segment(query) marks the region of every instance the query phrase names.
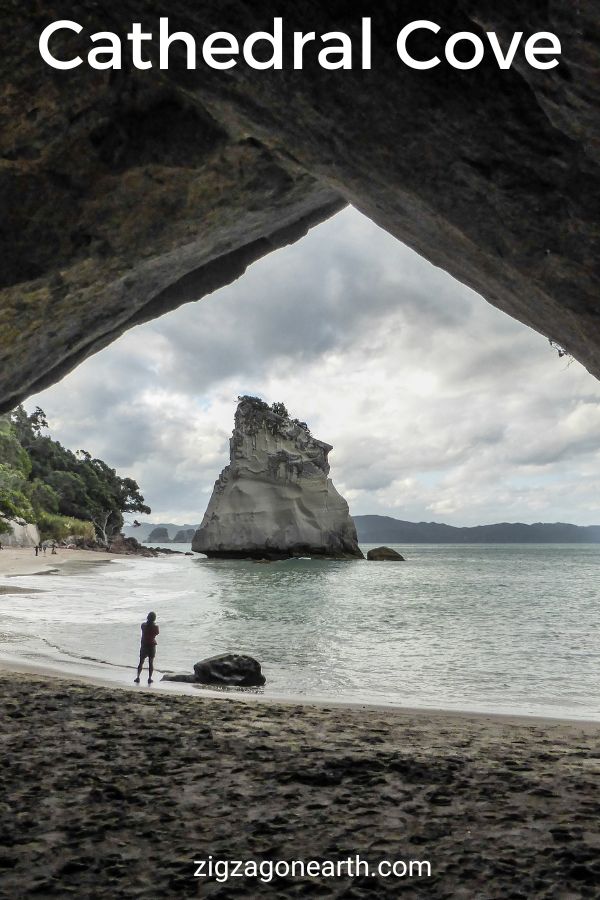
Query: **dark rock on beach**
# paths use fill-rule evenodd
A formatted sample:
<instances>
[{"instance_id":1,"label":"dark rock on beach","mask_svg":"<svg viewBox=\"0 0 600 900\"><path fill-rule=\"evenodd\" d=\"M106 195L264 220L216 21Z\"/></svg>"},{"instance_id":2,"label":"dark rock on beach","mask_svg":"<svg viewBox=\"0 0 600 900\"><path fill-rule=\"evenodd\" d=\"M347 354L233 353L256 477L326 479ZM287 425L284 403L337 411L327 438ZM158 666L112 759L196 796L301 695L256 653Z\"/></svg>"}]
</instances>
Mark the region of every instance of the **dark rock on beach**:
<instances>
[{"instance_id":1,"label":"dark rock on beach","mask_svg":"<svg viewBox=\"0 0 600 900\"><path fill-rule=\"evenodd\" d=\"M262 673L260 663L249 655L229 653L215 656L201 661L194 665L194 673L165 674L161 680L167 681L222 686L255 687L264 685L266 680Z\"/></svg>"},{"instance_id":2,"label":"dark rock on beach","mask_svg":"<svg viewBox=\"0 0 600 900\"><path fill-rule=\"evenodd\" d=\"M98 549L113 553L128 555L134 555L148 557L155 557L163 553L169 552L160 548L143 547L134 537L125 537L122 533L113 537L108 547L98 547Z\"/></svg>"},{"instance_id":3,"label":"dark rock on beach","mask_svg":"<svg viewBox=\"0 0 600 900\"><path fill-rule=\"evenodd\" d=\"M150 548L143 547L136 538L130 537L126 537L121 533L112 537L108 546L96 542L88 543L82 545L90 549L95 549L102 552L108 552L116 554L133 555L148 557L158 555L155 551Z\"/></svg>"},{"instance_id":4,"label":"dark rock on beach","mask_svg":"<svg viewBox=\"0 0 600 900\"><path fill-rule=\"evenodd\" d=\"M160 547L151 547L150 550L156 555L185 555L182 551L178 550L174 550L170 548Z\"/></svg>"},{"instance_id":5,"label":"dark rock on beach","mask_svg":"<svg viewBox=\"0 0 600 900\"><path fill-rule=\"evenodd\" d=\"M386 546L382 546L380 547L371 549L367 553L367 560L376 561L405 561L404 557L396 551Z\"/></svg>"},{"instance_id":6,"label":"dark rock on beach","mask_svg":"<svg viewBox=\"0 0 600 900\"><path fill-rule=\"evenodd\" d=\"M252 657L241 654L222 654L200 661L194 665L196 680L204 684L243 686L263 686L266 680L261 671L260 663Z\"/></svg>"}]
</instances>

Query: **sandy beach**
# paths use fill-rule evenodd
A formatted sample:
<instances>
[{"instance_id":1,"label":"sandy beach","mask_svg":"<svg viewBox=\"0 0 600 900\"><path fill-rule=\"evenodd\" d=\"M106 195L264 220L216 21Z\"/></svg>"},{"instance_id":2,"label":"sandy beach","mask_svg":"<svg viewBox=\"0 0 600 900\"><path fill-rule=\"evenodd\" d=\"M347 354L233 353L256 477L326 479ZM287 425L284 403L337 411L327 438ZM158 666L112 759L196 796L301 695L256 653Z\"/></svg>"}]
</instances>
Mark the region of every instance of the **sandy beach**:
<instances>
[{"instance_id":1,"label":"sandy beach","mask_svg":"<svg viewBox=\"0 0 600 900\"><path fill-rule=\"evenodd\" d=\"M340 708L160 695L134 688L117 690L65 679L3 671L0 675L2 715L0 897L75 896L84 898L205 896L222 898L263 896L489 898L580 898L596 896L600 872L597 821L600 810L600 724L414 711ZM226 882L194 876L194 860L293 861L354 859L358 855L376 873L343 877L274 877L272 881L235 877ZM386 878L377 869L380 861L429 861L432 877Z\"/></svg>"},{"instance_id":2,"label":"sandy beach","mask_svg":"<svg viewBox=\"0 0 600 900\"><path fill-rule=\"evenodd\" d=\"M158 897L317 897L556 898L567 900L596 897L600 871L597 820L600 809L600 723L332 703L283 702L249 693L223 693L170 682L134 687L129 670L77 662L71 675L64 661L0 658L0 897L154 898ZM0 551L0 576L71 573L124 556L73 550L35 557L33 550L11 549ZM250 866L250 874L223 879L226 861ZM4 594L45 590L42 576L39 589L24 588L10 577L0 589ZM284 868L313 860L325 866L323 874ZM408 866L415 865L412 877L389 874L389 865ZM202 859L214 865L212 877L194 876ZM338 877L327 872L348 858L355 869L342 866ZM271 878L269 867L279 860L285 871Z\"/></svg>"},{"instance_id":3,"label":"sandy beach","mask_svg":"<svg viewBox=\"0 0 600 900\"><path fill-rule=\"evenodd\" d=\"M80 563L84 564L105 562L115 559L122 558L122 555L99 551L95 551L58 547L55 555L49 550L36 556L33 548L4 547L0 552L0 576L23 576L50 573L52 569L58 569L68 564L71 567Z\"/></svg>"}]
</instances>

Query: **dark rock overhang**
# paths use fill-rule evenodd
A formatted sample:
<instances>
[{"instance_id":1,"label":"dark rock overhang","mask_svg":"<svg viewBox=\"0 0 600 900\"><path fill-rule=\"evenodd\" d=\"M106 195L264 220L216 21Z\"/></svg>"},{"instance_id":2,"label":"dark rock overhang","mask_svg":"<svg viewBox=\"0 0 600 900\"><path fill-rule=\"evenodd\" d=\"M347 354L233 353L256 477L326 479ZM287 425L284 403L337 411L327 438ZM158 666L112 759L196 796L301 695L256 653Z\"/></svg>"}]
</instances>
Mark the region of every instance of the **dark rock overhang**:
<instances>
[{"instance_id":1,"label":"dark rock overhang","mask_svg":"<svg viewBox=\"0 0 600 900\"><path fill-rule=\"evenodd\" d=\"M187 70L175 56L168 71L53 71L40 60L38 36L48 22L67 17L91 29L124 32L135 21L156 20L154 4L131 0L112 9L97 4L49 2L11 6L3 18L1 67L3 90L0 102L0 408L5 410L54 381L128 329L239 278L251 262L300 236L349 202L408 245L479 292L492 304L563 345L595 375L600 375L600 320L599 283L600 137L598 65L600 6L597 2L531 4L461 0L454 3L421 2L372 4L374 69L327 72L308 59L303 71ZM444 32L494 30L508 42L513 31L554 31L560 36L563 50L559 67L541 73L520 62L505 72L486 59L476 71L461 72L442 66L424 73L401 67L394 51L395 33L410 19L438 21ZM275 15L284 15L288 29L344 30L359 37L360 17L346 4L312 2L245 4L170 2L171 27L202 35L224 29L242 35L268 27Z\"/></svg>"}]
</instances>

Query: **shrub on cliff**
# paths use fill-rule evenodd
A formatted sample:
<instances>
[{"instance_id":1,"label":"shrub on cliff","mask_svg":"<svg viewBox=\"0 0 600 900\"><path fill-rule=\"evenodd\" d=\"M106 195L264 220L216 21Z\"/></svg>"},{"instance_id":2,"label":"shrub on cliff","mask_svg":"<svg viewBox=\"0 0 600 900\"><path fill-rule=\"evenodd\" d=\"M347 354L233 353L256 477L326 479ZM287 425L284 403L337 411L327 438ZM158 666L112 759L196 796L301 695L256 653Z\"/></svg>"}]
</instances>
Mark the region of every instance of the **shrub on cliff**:
<instances>
[{"instance_id":1,"label":"shrub on cliff","mask_svg":"<svg viewBox=\"0 0 600 900\"><path fill-rule=\"evenodd\" d=\"M61 541L70 536L80 537L93 542L95 538L95 528L91 522L53 514L48 512L41 512L37 522L42 540L50 540Z\"/></svg>"},{"instance_id":2,"label":"shrub on cliff","mask_svg":"<svg viewBox=\"0 0 600 900\"><path fill-rule=\"evenodd\" d=\"M287 408L283 402L274 402L271 406L271 411L275 414L285 419L289 419L289 414Z\"/></svg>"}]
</instances>

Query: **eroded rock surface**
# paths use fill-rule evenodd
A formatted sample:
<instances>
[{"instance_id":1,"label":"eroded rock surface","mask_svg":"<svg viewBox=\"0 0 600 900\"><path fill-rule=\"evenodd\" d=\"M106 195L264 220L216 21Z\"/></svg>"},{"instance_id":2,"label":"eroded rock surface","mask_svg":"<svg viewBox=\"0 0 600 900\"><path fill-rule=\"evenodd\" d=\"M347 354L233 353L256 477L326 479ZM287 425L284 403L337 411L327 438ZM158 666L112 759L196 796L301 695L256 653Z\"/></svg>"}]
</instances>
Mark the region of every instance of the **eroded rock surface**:
<instances>
[{"instance_id":1,"label":"eroded rock surface","mask_svg":"<svg viewBox=\"0 0 600 900\"><path fill-rule=\"evenodd\" d=\"M230 464L220 473L201 525L193 538L192 549L212 557L237 558L283 558L297 556L314 556L340 558L364 558L357 544L356 530L346 502L337 491L329 477L328 455L332 447L312 436L305 424L277 414L258 398L242 397L235 414L235 426L230 443Z\"/></svg>"},{"instance_id":2,"label":"eroded rock surface","mask_svg":"<svg viewBox=\"0 0 600 900\"><path fill-rule=\"evenodd\" d=\"M34 524L26 522L23 520L10 520L0 516L0 521L7 523L11 530L7 532L0 533L0 545L8 546L32 548L36 546L40 543L40 537L38 527Z\"/></svg>"},{"instance_id":3,"label":"eroded rock surface","mask_svg":"<svg viewBox=\"0 0 600 900\"><path fill-rule=\"evenodd\" d=\"M0 106L0 412L50 383L131 327L235 280L255 259L292 240L349 202L407 244L478 291L492 303L564 345L596 375L600 374L599 260L600 138L598 61L600 12L598 2L535 4L466 0L448 4L413 0L402 5L383 0L367 12L373 17L373 70L326 72L308 52L303 70L259 71L240 65L227 72L185 69L183 52L173 49L169 70L93 71L86 66L67 72L52 71L39 57L37 43L42 27L61 17L77 21L85 28L80 38L69 35L69 55L89 50L89 33L109 29L125 35L134 20L157 32L157 11L147 0L129 0L111 9L104 4L47 2L33 12L28 4L12 4L4 11L0 58L3 89ZM401 26L414 19L430 19L442 26L440 36L415 37L414 54L428 59L453 32L495 30L506 47L513 32L554 31L563 48L560 65L551 71L535 71L519 57L514 67L502 72L490 57L474 73L441 66L424 73L403 67L395 52L395 37ZM227 29L240 36L269 28L282 7L273 0L252 4L175 0L169 6L170 28L203 36ZM350 7L302 0L284 9L285 30L346 31L358 42L361 18ZM146 45L156 64L156 45Z\"/></svg>"},{"instance_id":4,"label":"eroded rock surface","mask_svg":"<svg viewBox=\"0 0 600 900\"><path fill-rule=\"evenodd\" d=\"M190 683L219 686L250 687L258 687L265 684L266 679L262 672L260 663L255 659L245 654L227 653L207 658L193 665L194 674L180 673L163 675L162 680L183 683Z\"/></svg>"},{"instance_id":5,"label":"eroded rock surface","mask_svg":"<svg viewBox=\"0 0 600 900\"><path fill-rule=\"evenodd\" d=\"M262 673L260 663L254 658L244 654L233 654L229 653L211 657L194 664L194 672L197 681L204 684L251 687L262 686L267 681Z\"/></svg>"}]
</instances>

